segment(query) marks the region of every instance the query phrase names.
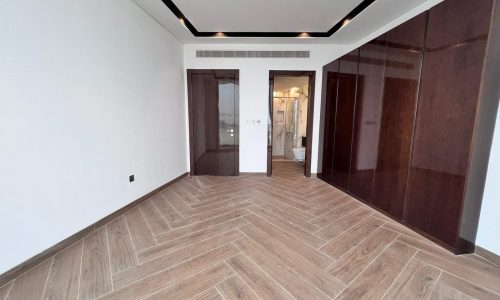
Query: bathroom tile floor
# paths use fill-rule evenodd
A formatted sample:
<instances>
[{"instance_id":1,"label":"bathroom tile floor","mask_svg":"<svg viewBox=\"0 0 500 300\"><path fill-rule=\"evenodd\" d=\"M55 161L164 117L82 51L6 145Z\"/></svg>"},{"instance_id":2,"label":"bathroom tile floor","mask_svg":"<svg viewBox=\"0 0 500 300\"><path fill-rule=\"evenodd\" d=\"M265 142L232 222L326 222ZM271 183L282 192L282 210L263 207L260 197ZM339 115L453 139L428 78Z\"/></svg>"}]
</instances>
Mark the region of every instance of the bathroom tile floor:
<instances>
[{"instance_id":1,"label":"bathroom tile floor","mask_svg":"<svg viewBox=\"0 0 500 300\"><path fill-rule=\"evenodd\" d=\"M153 196L149 199L92 232L87 236L14 280L0 287L0 299L252 299L500 299L500 265L475 254L457 256L316 178L303 178L301 164L293 162L273 162L273 177L246 174L238 177L187 177Z\"/></svg>"}]
</instances>

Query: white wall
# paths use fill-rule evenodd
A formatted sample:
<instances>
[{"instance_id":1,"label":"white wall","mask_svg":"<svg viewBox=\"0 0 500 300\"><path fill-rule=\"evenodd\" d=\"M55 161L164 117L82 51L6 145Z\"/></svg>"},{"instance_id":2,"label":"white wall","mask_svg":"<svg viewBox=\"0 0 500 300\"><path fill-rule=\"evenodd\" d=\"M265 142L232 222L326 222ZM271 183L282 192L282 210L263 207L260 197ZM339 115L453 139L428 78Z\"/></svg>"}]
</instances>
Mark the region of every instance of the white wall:
<instances>
[{"instance_id":1,"label":"white wall","mask_svg":"<svg viewBox=\"0 0 500 300\"><path fill-rule=\"evenodd\" d=\"M488 170L483 198L478 232L476 240L476 244L483 248L500 255L500 220L498 213L500 210L500 108L497 117L493 141L488 167Z\"/></svg>"},{"instance_id":2,"label":"white wall","mask_svg":"<svg viewBox=\"0 0 500 300\"><path fill-rule=\"evenodd\" d=\"M53 245L187 171L186 158L186 129L177 124L184 124L183 55L182 45L131 1L125 0L44 0L0 1L0 235L2 239L0 250L0 274ZM136 182L128 183L128 174L135 174Z\"/></svg>"}]
</instances>

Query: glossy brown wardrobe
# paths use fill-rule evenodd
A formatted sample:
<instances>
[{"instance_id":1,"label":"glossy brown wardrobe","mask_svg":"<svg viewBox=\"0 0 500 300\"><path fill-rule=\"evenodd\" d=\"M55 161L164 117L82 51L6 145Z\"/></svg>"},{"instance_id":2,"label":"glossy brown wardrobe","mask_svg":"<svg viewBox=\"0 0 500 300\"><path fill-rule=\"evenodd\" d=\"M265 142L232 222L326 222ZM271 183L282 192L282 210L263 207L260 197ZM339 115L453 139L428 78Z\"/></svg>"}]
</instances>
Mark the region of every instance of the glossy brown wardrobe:
<instances>
[{"instance_id":1,"label":"glossy brown wardrobe","mask_svg":"<svg viewBox=\"0 0 500 300\"><path fill-rule=\"evenodd\" d=\"M489 153L498 104L500 74L500 4L494 0L446 0L441 3L324 67L323 111L322 124L323 132L320 165L322 179L433 239L457 254L473 252Z\"/></svg>"}]
</instances>

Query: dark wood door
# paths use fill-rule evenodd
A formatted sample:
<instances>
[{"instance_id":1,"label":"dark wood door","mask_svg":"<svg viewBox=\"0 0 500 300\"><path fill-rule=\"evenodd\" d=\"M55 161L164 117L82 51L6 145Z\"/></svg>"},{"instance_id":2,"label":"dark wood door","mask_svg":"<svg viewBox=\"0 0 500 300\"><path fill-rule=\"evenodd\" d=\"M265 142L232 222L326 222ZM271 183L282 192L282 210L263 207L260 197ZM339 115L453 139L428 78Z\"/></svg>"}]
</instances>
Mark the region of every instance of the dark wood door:
<instances>
[{"instance_id":1,"label":"dark wood door","mask_svg":"<svg viewBox=\"0 0 500 300\"><path fill-rule=\"evenodd\" d=\"M203 175L236 176L239 172L239 145L238 126L239 120L238 71L234 70L188 70L188 88L190 128L191 175Z\"/></svg>"},{"instance_id":2,"label":"dark wood door","mask_svg":"<svg viewBox=\"0 0 500 300\"><path fill-rule=\"evenodd\" d=\"M360 47L360 53L355 114L352 147L349 186L349 192L361 199L370 202L372 193L374 172L377 164L377 151L379 143L380 119L380 114L384 81L384 73L386 48L385 35L384 35Z\"/></svg>"},{"instance_id":3,"label":"dark wood door","mask_svg":"<svg viewBox=\"0 0 500 300\"><path fill-rule=\"evenodd\" d=\"M356 97L356 90L359 54L358 48L347 55L341 58L340 62L338 78L338 92L335 124L333 159L332 182L336 186L346 190L348 189L351 152L352 132L353 128L354 112Z\"/></svg>"},{"instance_id":4,"label":"dark wood door","mask_svg":"<svg viewBox=\"0 0 500 300\"><path fill-rule=\"evenodd\" d=\"M417 103L417 96L419 79L423 53L423 48L425 32L426 14L424 13L403 24L387 33L387 45L384 78L384 90L382 103L377 164L375 174L372 200L373 204L401 220L403 219L406 193L408 172L415 114Z\"/></svg>"},{"instance_id":5,"label":"dark wood door","mask_svg":"<svg viewBox=\"0 0 500 300\"><path fill-rule=\"evenodd\" d=\"M421 87L409 181L406 215L407 222L439 239L449 245L455 246L459 228L462 211L474 127L481 79L493 4L493 0L472 1L468 0L444 1L430 10L427 33L425 57L422 72Z\"/></svg>"}]
</instances>

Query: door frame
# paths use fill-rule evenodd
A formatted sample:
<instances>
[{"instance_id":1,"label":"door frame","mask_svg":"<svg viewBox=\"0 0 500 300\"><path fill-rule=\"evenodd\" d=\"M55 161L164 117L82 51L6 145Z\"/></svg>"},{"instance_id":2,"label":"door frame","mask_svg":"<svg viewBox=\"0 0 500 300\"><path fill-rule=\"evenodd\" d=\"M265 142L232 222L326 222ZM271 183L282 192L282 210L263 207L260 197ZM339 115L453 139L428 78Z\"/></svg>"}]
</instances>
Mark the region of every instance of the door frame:
<instances>
[{"instance_id":1,"label":"door frame","mask_svg":"<svg viewBox=\"0 0 500 300\"><path fill-rule=\"evenodd\" d=\"M239 176L239 106L239 69L187 69L187 84L188 106L189 139L190 163L190 170L189 172L190 176L195 176L194 171L195 162L194 155L194 147L193 143L194 139L194 122L192 96L192 88L191 75L196 74L215 74L213 75L227 74L233 76L234 78L237 89L235 93L235 114L237 111L238 117L238 122L235 122L234 126L235 134L235 152L236 152L234 164L234 176Z\"/></svg>"},{"instance_id":2,"label":"door frame","mask_svg":"<svg viewBox=\"0 0 500 300\"><path fill-rule=\"evenodd\" d=\"M272 159L273 125L273 106L274 76L289 76L291 77L304 76L309 76L308 89L308 105L306 129L307 138L304 171L305 177L311 177L311 165L312 145L313 123L314 110L315 80L316 71L276 70L269 70L269 106L267 150L267 176L272 176Z\"/></svg>"}]
</instances>

